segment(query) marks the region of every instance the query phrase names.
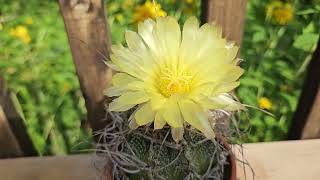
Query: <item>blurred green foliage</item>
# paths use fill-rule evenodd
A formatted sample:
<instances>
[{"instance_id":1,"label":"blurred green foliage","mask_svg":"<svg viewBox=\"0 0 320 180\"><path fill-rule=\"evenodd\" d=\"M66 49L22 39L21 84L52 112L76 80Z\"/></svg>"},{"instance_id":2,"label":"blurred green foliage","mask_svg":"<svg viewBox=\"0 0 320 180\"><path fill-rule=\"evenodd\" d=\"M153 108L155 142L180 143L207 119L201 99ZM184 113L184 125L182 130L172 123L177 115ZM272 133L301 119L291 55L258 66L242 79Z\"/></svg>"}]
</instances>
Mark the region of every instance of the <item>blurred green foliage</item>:
<instances>
[{"instance_id":1,"label":"blurred green foliage","mask_svg":"<svg viewBox=\"0 0 320 180\"><path fill-rule=\"evenodd\" d=\"M266 8L272 1L251 0L248 4L245 30L241 52L241 56L244 60L241 65L246 69L245 75L241 80L241 85L238 89L238 95L243 103L253 106L259 107L259 99L265 97L271 102L272 106L268 111L272 113L273 117L263 112L253 108L249 108L248 115L249 122L251 126L248 141L270 141L286 139L287 132L300 95L302 85L307 64L310 60L318 40L320 29L320 3L316 1L292 1L285 1L293 6L294 12L292 20L285 25L280 25L273 21L266 20Z\"/></svg>"},{"instance_id":2,"label":"blurred green foliage","mask_svg":"<svg viewBox=\"0 0 320 180\"><path fill-rule=\"evenodd\" d=\"M55 154L78 153L79 149L90 148L90 144L78 144L90 139L90 131L85 128L85 113L84 102L79 89L79 85L72 60L62 19L60 15L57 1L40 1L36 0L22 1L0 0L0 71L5 77L13 94L21 106L23 115L30 134L39 152L44 155ZM242 85L238 90L238 94L242 102L252 106L259 107L259 99L263 97L267 98L273 106L268 110L274 114L274 118L256 109L250 108L247 114L250 121L244 121L243 128L250 123L251 131L247 141L268 141L285 139L292 116L295 109L303 80L304 73L318 38L320 26L320 4L318 0L287 1L294 7L293 19L284 25L280 25L271 20L266 20L266 7L272 1L250 0L248 4L245 31L242 47L241 56L244 60L241 64L247 71L241 81ZM144 0L108 0L106 8L108 15L108 21L110 25L113 43L123 43L125 29L136 29L136 25L133 21L134 12L137 6L143 4ZM179 18L182 22L188 17L193 15L200 16L200 0L156 0L168 14ZM31 39L29 43L27 35ZM19 29L18 25L24 27Z\"/></svg>"}]
</instances>

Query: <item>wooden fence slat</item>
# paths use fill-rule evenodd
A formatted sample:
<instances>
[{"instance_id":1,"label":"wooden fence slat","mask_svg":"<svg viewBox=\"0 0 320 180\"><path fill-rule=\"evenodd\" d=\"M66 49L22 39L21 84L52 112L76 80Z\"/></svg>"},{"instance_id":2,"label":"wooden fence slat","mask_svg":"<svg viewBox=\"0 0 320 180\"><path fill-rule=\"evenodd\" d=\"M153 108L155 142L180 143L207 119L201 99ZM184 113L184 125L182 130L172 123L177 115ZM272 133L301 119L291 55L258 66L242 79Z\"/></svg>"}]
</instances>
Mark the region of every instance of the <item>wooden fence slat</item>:
<instances>
[{"instance_id":1,"label":"wooden fence slat","mask_svg":"<svg viewBox=\"0 0 320 180\"><path fill-rule=\"evenodd\" d=\"M105 97L103 93L110 81L112 71L102 61L109 57L111 41L108 29L108 26L105 15L105 6L102 0L59 0L60 9L63 16L74 63L76 67L77 74L79 79L81 88L85 101L88 115L87 116L90 124L93 130L98 130L104 127L105 122L101 121L105 116Z\"/></svg>"},{"instance_id":2,"label":"wooden fence slat","mask_svg":"<svg viewBox=\"0 0 320 180\"><path fill-rule=\"evenodd\" d=\"M255 180L316 180L320 178L320 165L319 167L320 157L318 151L320 148L320 140L306 140L302 141L292 141L265 143L244 144L244 152L246 160L250 163L256 173ZM77 155L73 156L36 158L24 158L0 160L0 169L1 179L9 180L18 180L22 179L27 180L58 180L94 180L99 174L95 167L93 165L93 155ZM245 180L245 178L242 164L239 161L237 168L238 180ZM246 180L252 180L251 171L247 166L246 171ZM237 154L237 157L241 159L241 155ZM237 151L236 146L233 151Z\"/></svg>"},{"instance_id":3,"label":"wooden fence slat","mask_svg":"<svg viewBox=\"0 0 320 180\"><path fill-rule=\"evenodd\" d=\"M234 41L237 45L241 45L242 38L245 19L246 7L246 0L202 0L201 10L203 11L201 16L202 22L212 22L217 24L221 26L223 30L224 36L230 41Z\"/></svg>"},{"instance_id":4,"label":"wooden fence slat","mask_svg":"<svg viewBox=\"0 0 320 180\"><path fill-rule=\"evenodd\" d=\"M246 144L244 146L244 153L245 157L252 167L255 173L255 180L316 180L320 179L320 164L319 166L320 158L319 152L320 144L320 140L319 139L315 140L286 141L280 142ZM245 171L247 176L244 176L244 169L242 164L238 161L237 171L239 180L252 180L252 176L250 168L246 167ZM237 157L241 159L241 155L237 154Z\"/></svg>"},{"instance_id":5,"label":"wooden fence slat","mask_svg":"<svg viewBox=\"0 0 320 180\"><path fill-rule=\"evenodd\" d=\"M320 138L320 39L319 39L317 47L309 64L307 70L306 76L301 95L300 96L298 105L292 121L291 127L289 131L288 139L294 140L297 139L307 139Z\"/></svg>"},{"instance_id":6,"label":"wooden fence slat","mask_svg":"<svg viewBox=\"0 0 320 180\"><path fill-rule=\"evenodd\" d=\"M29 135L28 135L26 127L23 120L19 114L11 98L10 93L6 86L5 81L1 75L0 78L0 158L16 157L21 156L37 156L38 154L33 144Z\"/></svg>"}]
</instances>

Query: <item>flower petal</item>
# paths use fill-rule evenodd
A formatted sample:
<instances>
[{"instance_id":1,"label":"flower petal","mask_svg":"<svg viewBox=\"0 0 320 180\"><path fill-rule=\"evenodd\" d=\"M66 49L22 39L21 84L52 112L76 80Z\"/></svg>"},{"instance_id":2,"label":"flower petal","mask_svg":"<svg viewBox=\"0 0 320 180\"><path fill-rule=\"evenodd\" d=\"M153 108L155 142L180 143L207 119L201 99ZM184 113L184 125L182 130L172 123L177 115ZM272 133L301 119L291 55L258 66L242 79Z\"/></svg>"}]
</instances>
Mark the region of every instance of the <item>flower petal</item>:
<instances>
[{"instance_id":1,"label":"flower petal","mask_svg":"<svg viewBox=\"0 0 320 180\"><path fill-rule=\"evenodd\" d=\"M154 20L148 19L143 22L138 24L138 31L139 35L140 35L146 44L148 46L150 50L155 51L157 50L156 42L155 42L153 34L153 31L155 24Z\"/></svg>"},{"instance_id":2,"label":"flower petal","mask_svg":"<svg viewBox=\"0 0 320 180\"><path fill-rule=\"evenodd\" d=\"M146 47L143 41L139 35L138 33L131 31L126 31L125 36L126 42L130 50L131 49L133 51L142 52L146 51Z\"/></svg>"},{"instance_id":3,"label":"flower petal","mask_svg":"<svg viewBox=\"0 0 320 180\"><path fill-rule=\"evenodd\" d=\"M152 122L152 120L153 122L155 117L155 113L156 112L152 111L150 103L149 102L147 103L139 106L139 107L134 116L137 124L140 126L142 126Z\"/></svg>"},{"instance_id":4,"label":"flower petal","mask_svg":"<svg viewBox=\"0 0 320 180\"><path fill-rule=\"evenodd\" d=\"M234 111L241 110L245 109L243 105L240 103L234 100L231 95L225 93L216 97L211 97L210 99L212 103L218 106L220 106L220 108L230 111Z\"/></svg>"},{"instance_id":5,"label":"flower petal","mask_svg":"<svg viewBox=\"0 0 320 180\"><path fill-rule=\"evenodd\" d=\"M122 85L126 85L131 82L136 81L138 81L138 79L125 73L117 73L113 75L112 80L112 84L116 86Z\"/></svg>"},{"instance_id":6,"label":"flower petal","mask_svg":"<svg viewBox=\"0 0 320 180\"><path fill-rule=\"evenodd\" d=\"M210 123L209 124L208 116L201 107L190 100L183 100L179 102L179 104L184 120L190 124L193 127L201 131L206 137L210 139L214 139L215 138L215 134Z\"/></svg>"},{"instance_id":7,"label":"flower petal","mask_svg":"<svg viewBox=\"0 0 320 180\"><path fill-rule=\"evenodd\" d=\"M150 100L151 106L153 110L156 110L160 108L164 105L167 100L168 99L164 97L160 94L158 94L152 93L150 96Z\"/></svg>"},{"instance_id":8,"label":"flower petal","mask_svg":"<svg viewBox=\"0 0 320 180\"><path fill-rule=\"evenodd\" d=\"M166 122L163 117L163 111L158 111L155 116L154 125L154 129L162 129L166 123Z\"/></svg>"},{"instance_id":9,"label":"flower petal","mask_svg":"<svg viewBox=\"0 0 320 180\"><path fill-rule=\"evenodd\" d=\"M171 134L173 139L176 143L180 143L178 142L183 139L184 129L185 128L171 128Z\"/></svg>"},{"instance_id":10,"label":"flower petal","mask_svg":"<svg viewBox=\"0 0 320 180\"><path fill-rule=\"evenodd\" d=\"M143 103L149 100L149 98L144 92L140 91L136 92L128 92L122 95L118 98L112 101L109 105L109 110L112 111L125 111L135 106L135 105Z\"/></svg>"},{"instance_id":11,"label":"flower petal","mask_svg":"<svg viewBox=\"0 0 320 180\"><path fill-rule=\"evenodd\" d=\"M166 58L172 62L172 61L177 59L177 53L180 46L181 40L181 34L180 27L176 19L175 19L171 17L165 17L161 18L157 19L156 27L154 33L155 36L158 44L161 51L161 56L165 55L169 56L164 58Z\"/></svg>"},{"instance_id":12,"label":"flower petal","mask_svg":"<svg viewBox=\"0 0 320 180\"><path fill-rule=\"evenodd\" d=\"M165 120L171 127L175 128L179 128L183 127L183 120L182 118L180 109L176 100L177 99L173 97L169 97L171 98L166 102L166 106L164 110L163 116Z\"/></svg>"},{"instance_id":13,"label":"flower petal","mask_svg":"<svg viewBox=\"0 0 320 180\"><path fill-rule=\"evenodd\" d=\"M193 49L194 44L196 41L197 36L197 32L199 28L199 23L196 17L194 17L194 16L187 19L183 27L182 35L182 39L180 51L180 58L185 61L189 59L189 58L193 56L194 52L189 49Z\"/></svg>"}]
</instances>

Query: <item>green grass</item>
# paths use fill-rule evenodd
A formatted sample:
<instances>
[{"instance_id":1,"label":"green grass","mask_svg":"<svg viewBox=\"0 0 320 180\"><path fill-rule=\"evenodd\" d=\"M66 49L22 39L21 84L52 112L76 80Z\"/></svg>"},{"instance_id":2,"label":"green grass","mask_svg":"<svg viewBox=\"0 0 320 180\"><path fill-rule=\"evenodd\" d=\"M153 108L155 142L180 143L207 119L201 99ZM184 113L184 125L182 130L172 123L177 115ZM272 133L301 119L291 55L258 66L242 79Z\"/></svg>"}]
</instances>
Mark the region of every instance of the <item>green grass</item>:
<instances>
[{"instance_id":1,"label":"green grass","mask_svg":"<svg viewBox=\"0 0 320 180\"><path fill-rule=\"evenodd\" d=\"M90 139L90 130L80 127L85 127L86 112L78 81L72 61L62 18L59 12L57 1L39 1L35 0L23 1L0 0L0 70L7 81L12 92L21 106L26 125L34 143L38 151L44 155L74 153L78 153L80 149L90 148L89 143L78 144ZM272 117L260 111L249 108L248 114L250 121L243 117L243 128L250 124L251 132L246 141L271 141L285 139L292 116L296 106L307 65L317 40L320 27L320 8L319 1L292 1L295 9L294 19L286 25L279 25L272 21L266 21L265 12L266 4L270 1L250 0L248 4L246 23L241 55L244 60L241 65L247 70L241 81L242 85L237 92L241 100L248 105L257 106L259 98L266 97L272 102L272 107L269 111L275 115ZM132 19L133 11L124 5L129 0L108 0L108 21L111 26L111 31L113 43L124 43L123 33L127 29L136 29ZM167 13L178 18L182 22L189 16L200 16L199 1L188 5L185 1L163 0L157 0ZM28 44L23 43L19 38L10 36L10 30L19 25L24 25L28 30L32 41ZM132 0L131 7L143 2L142 0L136 1ZM32 17L33 23L27 21Z\"/></svg>"}]
</instances>

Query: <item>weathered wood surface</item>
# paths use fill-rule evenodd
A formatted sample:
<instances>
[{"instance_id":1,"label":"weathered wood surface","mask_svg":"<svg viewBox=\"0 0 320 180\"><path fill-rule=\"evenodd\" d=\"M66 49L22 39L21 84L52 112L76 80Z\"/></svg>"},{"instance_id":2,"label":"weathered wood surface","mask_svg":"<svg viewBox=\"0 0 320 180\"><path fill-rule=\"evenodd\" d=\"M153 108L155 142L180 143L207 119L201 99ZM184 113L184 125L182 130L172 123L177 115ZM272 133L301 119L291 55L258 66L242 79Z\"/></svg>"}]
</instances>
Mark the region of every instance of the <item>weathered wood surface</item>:
<instances>
[{"instance_id":1,"label":"weathered wood surface","mask_svg":"<svg viewBox=\"0 0 320 180\"><path fill-rule=\"evenodd\" d=\"M256 174L255 179L260 180L318 180L320 176L320 157L319 153L320 145L320 140L305 140L303 141L294 141L267 143L247 144L244 145L244 153L247 160L253 168ZM1 179L8 180L19 180L21 179L28 180L94 180L100 175L93 165L93 155L76 155L74 156L35 158L25 158L0 160L0 169ZM239 180L245 180L245 178L242 164L238 163L237 171ZM252 175L250 169L246 166L246 180L252 180ZM239 154L236 156L241 159Z\"/></svg>"},{"instance_id":2,"label":"weathered wood surface","mask_svg":"<svg viewBox=\"0 0 320 180\"><path fill-rule=\"evenodd\" d=\"M295 112L291 127L289 130L289 139L307 139L320 138L320 39L317 46L317 47L310 62L308 66L307 73L303 87L302 92L300 96L299 101L296 112Z\"/></svg>"},{"instance_id":3,"label":"weathered wood surface","mask_svg":"<svg viewBox=\"0 0 320 180\"><path fill-rule=\"evenodd\" d=\"M245 21L246 5L246 0L202 0L202 14L201 16L202 22L206 22L215 23L223 28L223 32L225 37L230 41L236 42L237 45L240 45L242 40L243 30Z\"/></svg>"},{"instance_id":4,"label":"weathered wood surface","mask_svg":"<svg viewBox=\"0 0 320 180\"><path fill-rule=\"evenodd\" d=\"M89 122L93 130L98 130L104 127L105 109L105 97L103 93L110 81L112 71L102 62L109 57L111 40L105 15L105 5L102 0L59 0L60 9L63 16L70 46L72 53L73 59L79 79L82 92L85 99Z\"/></svg>"},{"instance_id":5,"label":"weathered wood surface","mask_svg":"<svg viewBox=\"0 0 320 180\"><path fill-rule=\"evenodd\" d=\"M244 146L244 151L245 157L252 167L256 175L254 180L316 180L320 179L320 164L319 166L320 158L319 150L320 148L320 139L316 140L287 141L283 142L263 143L252 144L248 144ZM243 167L241 163L238 163L238 167L237 172L241 180L245 180L245 176L243 174ZM252 180L252 175L250 169L246 167L246 173L247 180ZM241 159L239 155L237 157Z\"/></svg>"},{"instance_id":6,"label":"weathered wood surface","mask_svg":"<svg viewBox=\"0 0 320 180\"><path fill-rule=\"evenodd\" d=\"M38 154L27 132L27 130L23 120L17 110L11 98L11 94L6 86L5 80L0 75L0 158L16 157L23 156L35 156Z\"/></svg>"}]
</instances>

